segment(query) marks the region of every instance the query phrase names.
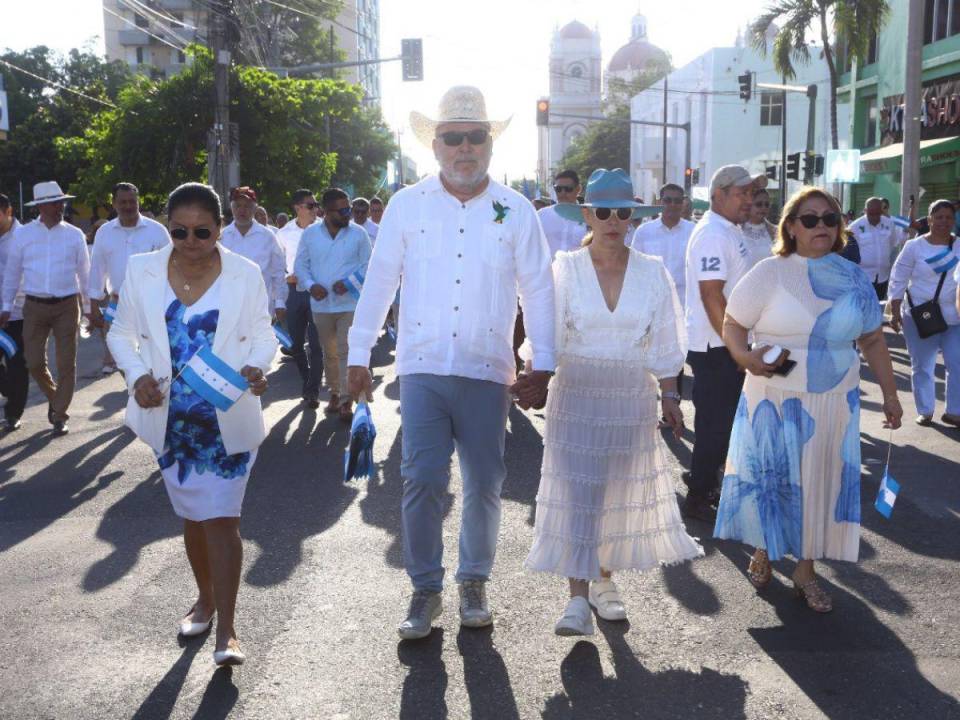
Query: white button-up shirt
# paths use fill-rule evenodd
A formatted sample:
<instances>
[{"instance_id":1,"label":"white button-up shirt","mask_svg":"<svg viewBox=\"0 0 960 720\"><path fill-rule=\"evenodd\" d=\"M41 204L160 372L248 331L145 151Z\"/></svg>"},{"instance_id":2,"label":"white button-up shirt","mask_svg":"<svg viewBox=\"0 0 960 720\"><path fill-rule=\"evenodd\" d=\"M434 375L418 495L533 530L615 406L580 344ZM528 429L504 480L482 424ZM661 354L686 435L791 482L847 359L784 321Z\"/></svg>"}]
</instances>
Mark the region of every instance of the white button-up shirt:
<instances>
[{"instance_id":1,"label":"white button-up shirt","mask_svg":"<svg viewBox=\"0 0 960 720\"><path fill-rule=\"evenodd\" d=\"M871 282L880 283L886 282L889 278L894 254L898 245L900 235L896 226L890 218L882 217L876 226L870 224L868 218L864 215L851 224L849 229L854 235L859 246L861 257L860 267L867 275Z\"/></svg>"},{"instance_id":2,"label":"white button-up shirt","mask_svg":"<svg viewBox=\"0 0 960 720\"><path fill-rule=\"evenodd\" d=\"M585 223L568 220L558 214L554 206L549 206L536 211L551 253L551 258L555 257L557 252L575 250L581 247L582 240L589 231L589 227Z\"/></svg>"},{"instance_id":3,"label":"white button-up shirt","mask_svg":"<svg viewBox=\"0 0 960 720\"><path fill-rule=\"evenodd\" d=\"M646 222L637 227L632 234L631 247L645 254L661 258L675 285L680 302L685 302L685 291L686 283L685 272L686 254L690 237L695 227L695 223L681 218L673 228L668 228L663 222L661 217L652 221Z\"/></svg>"},{"instance_id":4,"label":"white button-up shirt","mask_svg":"<svg viewBox=\"0 0 960 720\"><path fill-rule=\"evenodd\" d=\"M273 232L260 223L253 221L252 225L245 234L241 234L234 222L223 229L219 242L228 249L252 261L260 267L268 295L268 311L272 312L277 308L284 308L287 294L286 285L286 265L285 254Z\"/></svg>"},{"instance_id":5,"label":"white button-up shirt","mask_svg":"<svg viewBox=\"0 0 960 720\"><path fill-rule=\"evenodd\" d=\"M369 216L362 226L366 230L370 240L371 245L375 243L378 233L379 229L379 225L372 220Z\"/></svg>"},{"instance_id":6,"label":"white button-up shirt","mask_svg":"<svg viewBox=\"0 0 960 720\"><path fill-rule=\"evenodd\" d=\"M365 275L372 251L369 238L362 226L352 222L337 231L336 235L332 238L325 223L321 222L308 228L304 233L299 247L294 270L298 280L297 290L308 291L314 285L321 285L329 293L321 300L310 297L311 311L316 314L351 312L356 309L357 297L349 292L339 295L334 291L333 286L354 274Z\"/></svg>"},{"instance_id":7,"label":"white button-up shirt","mask_svg":"<svg viewBox=\"0 0 960 720\"><path fill-rule=\"evenodd\" d=\"M90 262L84 235L80 229L63 221L50 229L38 219L18 229L13 238L7 258L2 286L2 305L5 312L12 311L18 287L27 295L60 298L81 293L84 313L89 312L89 302L85 294L88 283Z\"/></svg>"},{"instance_id":8,"label":"white button-up shirt","mask_svg":"<svg viewBox=\"0 0 960 720\"><path fill-rule=\"evenodd\" d=\"M464 204L445 190L438 176L429 176L415 185L398 191L387 207L349 336L349 365L368 366L372 348L402 277L396 372L401 375L419 373L472 378L512 385L517 370L512 347L518 287L526 331L533 349L533 368L552 372L555 367L554 291L550 252L532 205L520 194L492 180L484 192Z\"/></svg>"},{"instance_id":9,"label":"white button-up shirt","mask_svg":"<svg viewBox=\"0 0 960 720\"><path fill-rule=\"evenodd\" d=\"M21 225L14 217L9 230L0 237L0 297L2 297L2 289L4 270L7 265L7 261L11 244L15 233ZM18 287L11 312L10 320L17 321L23 319L22 310L24 299L24 293Z\"/></svg>"},{"instance_id":10,"label":"white button-up shirt","mask_svg":"<svg viewBox=\"0 0 960 720\"><path fill-rule=\"evenodd\" d=\"M728 298L739 280L747 271L747 260L748 252L744 242L741 228L713 211L707 211L694 229L689 242L686 261L685 316L690 351L706 352L708 348L723 347L723 340L711 324L702 301L699 285L701 281L721 280L725 282L723 293Z\"/></svg>"},{"instance_id":11,"label":"white button-up shirt","mask_svg":"<svg viewBox=\"0 0 960 720\"><path fill-rule=\"evenodd\" d=\"M87 293L89 297L98 300L103 299L105 288L112 294L118 294L124 279L129 256L155 251L165 246L170 242L169 234L164 226L153 220L140 215L136 225L129 227L122 226L118 217L104 224L97 231L90 256L90 273Z\"/></svg>"},{"instance_id":12,"label":"white button-up shirt","mask_svg":"<svg viewBox=\"0 0 960 720\"><path fill-rule=\"evenodd\" d=\"M286 271L287 275L294 275L294 265L302 236L306 228L301 228L297 223L295 218L289 221L278 232L276 236L279 243L284 253ZM311 225L323 222L321 220L315 219Z\"/></svg>"}]
</instances>

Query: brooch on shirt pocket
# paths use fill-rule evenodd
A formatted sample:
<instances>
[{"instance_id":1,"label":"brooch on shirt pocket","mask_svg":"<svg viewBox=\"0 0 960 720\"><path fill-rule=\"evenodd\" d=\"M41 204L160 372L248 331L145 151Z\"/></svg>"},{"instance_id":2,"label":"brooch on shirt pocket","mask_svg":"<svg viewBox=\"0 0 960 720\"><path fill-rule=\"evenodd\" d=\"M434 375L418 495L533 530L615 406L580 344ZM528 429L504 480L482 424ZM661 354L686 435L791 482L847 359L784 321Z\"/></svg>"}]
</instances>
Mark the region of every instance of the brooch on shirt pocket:
<instances>
[{"instance_id":1,"label":"brooch on shirt pocket","mask_svg":"<svg viewBox=\"0 0 960 720\"><path fill-rule=\"evenodd\" d=\"M502 224L508 212L511 208L502 204L498 201L493 201L492 205L495 213L494 222L498 224Z\"/></svg>"}]
</instances>

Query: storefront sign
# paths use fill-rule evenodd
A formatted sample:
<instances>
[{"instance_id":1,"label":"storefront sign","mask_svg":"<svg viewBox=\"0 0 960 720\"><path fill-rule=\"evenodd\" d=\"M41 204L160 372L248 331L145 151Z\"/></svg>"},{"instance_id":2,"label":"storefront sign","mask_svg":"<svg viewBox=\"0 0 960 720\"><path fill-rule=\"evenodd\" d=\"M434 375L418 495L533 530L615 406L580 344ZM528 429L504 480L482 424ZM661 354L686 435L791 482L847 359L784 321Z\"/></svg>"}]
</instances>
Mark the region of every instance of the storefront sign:
<instances>
[{"instance_id":1,"label":"storefront sign","mask_svg":"<svg viewBox=\"0 0 960 720\"><path fill-rule=\"evenodd\" d=\"M921 139L933 139L960 135L960 77L942 79L925 84L922 91L921 116ZM904 94L884 98L880 115L881 147L903 141L904 109Z\"/></svg>"}]
</instances>

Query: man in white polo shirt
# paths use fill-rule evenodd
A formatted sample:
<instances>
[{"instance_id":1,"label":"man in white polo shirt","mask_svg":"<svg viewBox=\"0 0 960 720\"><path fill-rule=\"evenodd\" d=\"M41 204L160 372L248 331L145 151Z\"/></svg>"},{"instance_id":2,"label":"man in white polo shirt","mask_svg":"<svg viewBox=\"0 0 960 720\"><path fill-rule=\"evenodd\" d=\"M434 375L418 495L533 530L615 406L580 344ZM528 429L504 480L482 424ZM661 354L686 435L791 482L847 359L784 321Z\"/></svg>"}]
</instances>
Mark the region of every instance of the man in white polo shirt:
<instances>
[{"instance_id":1,"label":"man in white polo shirt","mask_svg":"<svg viewBox=\"0 0 960 720\"><path fill-rule=\"evenodd\" d=\"M883 199L879 197L871 197L865 203L864 214L850 225L849 229L857 241L860 253L860 267L868 276L880 300L886 299L887 289L894 253L898 245L900 234L892 219L883 215Z\"/></svg>"},{"instance_id":2,"label":"man in white polo shirt","mask_svg":"<svg viewBox=\"0 0 960 720\"><path fill-rule=\"evenodd\" d=\"M144 217L140 212L138 187L129 182L120 182L113 187L113 204L117 217L101 226L96 233L91 253L87 293L91 301L91 323L97 328L105 325L99 302L112 302L118 300L129 257L136 254L151 252L167 245L171 241L165 227L154 220ZM108 350L104 365L104 373L112 372L116 369Z\"/></svg>"},{"instance_id":3,"label":"man in white polo shirt","mask_svg":"<svg viewBox=\"0 0 960 720\"><path fill-rule=\"evenodd\" d=\"M695 438L690 475L684 478L688 485L688 494L681 508L685 516L710 522L715 519L715 505L718 494L718 472L725 462L729 438L744 379L743 374L724 345L721 336L727 298L740 278L747 272L747 252L740 225L749 218L754 188L764 180L765 176L752 176L742 166L730 165L719 168L712 177L710 187L711 207L696 226L689 241L686 260L685 314L689 345L687 361L694 373Z\"/></svg>"},{"instance_id":4,"label":"man in white polo shirt","mask_svg":"<svg viewBox=\"0 0 960 720\"><path fill-rule=\"evenodd\" d=\"M568 220L557 213L555 206L549 206L541 209L537 213L551 252L551 258L555 257L557 252L574 250L579 248L588 229L585 223ZM581 186L578 175L574 170L564 170L556 175L554 182L554 190L556 194L558 203L577 203L581 190Z\"/></svg>"}]
</instances>

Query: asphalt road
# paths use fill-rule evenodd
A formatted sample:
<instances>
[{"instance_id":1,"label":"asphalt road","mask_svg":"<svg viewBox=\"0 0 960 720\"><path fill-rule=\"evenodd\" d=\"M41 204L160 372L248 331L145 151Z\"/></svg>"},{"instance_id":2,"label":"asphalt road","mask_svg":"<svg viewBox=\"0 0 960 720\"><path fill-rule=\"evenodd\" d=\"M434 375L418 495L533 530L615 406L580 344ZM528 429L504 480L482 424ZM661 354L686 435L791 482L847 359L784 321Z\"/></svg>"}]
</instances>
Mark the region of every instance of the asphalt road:
<instances>
[{"instance_id":1,"label":"asphalt road","mask_svg":"<svg viewBox=\"0 0 960 720\"><path fill-rule=\"evenodd\" d=\"M237 626L249 662L240 669L214 669L212 635L178 643L176 625L195 597L180 537L180 523L171 510L151 452L121 425L126 393L120 377L99 378L96 341L82 342L81 375L69 437L53 439L35 390L21 430L0 442L0 718L234 718L411 719L448 718L716 718L960 719L960 582L960 430L907 426L896 433L892 472L903 486L891 521L872 509L887 448L887 433L880 428L878 387L867 380L862 428L864 525L860 564L827 563L819 567L836 608L829 616L816 616L792 596L788 582L792 562L777 563L774 583L760 595L746 581L747 549L709 538L711 527L692 521L688 530L701 538L708 555L695 563L617 579L628 606L629 623L599 623L596 637L580 641L555 636L551 629L566 600L564 580L525 572L521 564L529 548L541 450L542 416L511 411L502 533L489 593L496 620L493 630L460 630L451 578L439 627L424 641L399 643L395 631L410 591L401 565L398 389L387 342L375 354L378 475L369 482L345 484L340 479L347 433L340 421L300 409L295 367L281 363L272 375L266 410L270 430L248 487L241 527L246 547ZM448 569L456 566L460 476L455 464L445 534ZM901 390L908 391L908 368L900 340L891 338ZM670 447L680 464L689 462L690 435ZM901 397L912 419L910 396Z\"/></svg>"}]
</instances>

